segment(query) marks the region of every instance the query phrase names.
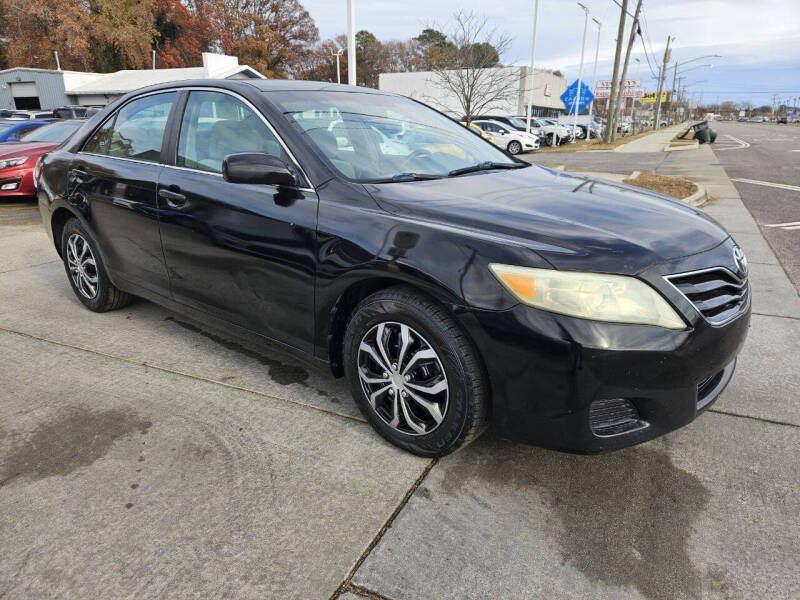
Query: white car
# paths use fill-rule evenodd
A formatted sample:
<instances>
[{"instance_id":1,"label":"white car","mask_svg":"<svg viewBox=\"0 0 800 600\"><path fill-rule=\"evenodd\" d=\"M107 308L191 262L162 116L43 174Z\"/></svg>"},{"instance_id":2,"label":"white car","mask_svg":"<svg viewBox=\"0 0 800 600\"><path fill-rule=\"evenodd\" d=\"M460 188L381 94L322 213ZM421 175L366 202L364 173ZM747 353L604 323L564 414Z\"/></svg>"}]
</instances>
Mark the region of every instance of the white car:
<instances>
[{"instance_id":1,"label":"white car","mask_svg":"<svg viewBox=\"0 0 800 600\"><path fill-rule=\"evenodd\" d=\"M539 148L539 139L537 135L514 129L503 123L497 121L480 119L472 122L494 138L494 143L498 146L507 150L510 154L514 155L535 150Z\"/></svg>"},{"instance_id":2,"label":"white car","mask_svg":"<svg viewBox=\"0 0 800 600\"><path fill-rule=\"evenodd\" d=\"M531 117L531 127L537 127L544 135L544 141L546 145L553 146L556 142L559 144L569 141L571 134L571 127L568 128L557 121L536 117ZM526 116L520 116L515 118L525 121Z\"/></svg>"}]
</instances>

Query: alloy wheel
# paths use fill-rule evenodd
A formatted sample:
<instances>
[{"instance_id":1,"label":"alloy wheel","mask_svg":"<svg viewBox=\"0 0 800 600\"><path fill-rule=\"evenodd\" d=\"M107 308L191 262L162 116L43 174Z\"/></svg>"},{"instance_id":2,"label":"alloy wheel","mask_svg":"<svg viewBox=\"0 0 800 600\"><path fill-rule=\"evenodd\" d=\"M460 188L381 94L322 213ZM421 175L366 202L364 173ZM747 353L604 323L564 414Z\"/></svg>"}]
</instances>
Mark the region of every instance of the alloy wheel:
<instances>
[{"instance_id":1,"label":"alloy wheel","mask_svg":"<svg viewBox=\"0 0 800 600\"><path fill-rule=\"evenodd\" d=\"M449 389L447 378L441 360L432 346L420 333L406 324L395 322L382 322L372 327L363 337L359 346L357 367L363 392L373 410L390 427L407 435L424 435L432 432L442 423L448 407Z\"/></svg>"},{"instance_id":2,"label":"alloy wheel","mask_svg":"<svg viewBox=\"0 0 800 600\"><path fill-rule=\"evenodd\" d=\"M515 155L520 153L522 149L521 144L518 142L514 141L509 145L508 149L510 153Z\"/></svg>"},{"instance_id":3,"label":"alloy wheel","mask_svg":"<svg viewBox=\"0 0 800 600\"><path fill-rule=\"evenodd\" d=\"M77 290L86 298L90 300L97 296L98 284L98 275L96 262L90 246L86 239L79 234L71 234L67 242L67 263L71 278Z\"/></svg>"}]
</instances>

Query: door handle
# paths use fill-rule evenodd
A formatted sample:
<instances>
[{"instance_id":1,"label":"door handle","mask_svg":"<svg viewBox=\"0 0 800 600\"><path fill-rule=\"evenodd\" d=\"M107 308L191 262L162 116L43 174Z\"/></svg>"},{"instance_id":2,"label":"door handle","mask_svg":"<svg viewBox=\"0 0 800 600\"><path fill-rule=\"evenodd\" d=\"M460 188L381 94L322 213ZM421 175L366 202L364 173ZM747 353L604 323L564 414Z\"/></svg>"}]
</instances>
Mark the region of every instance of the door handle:
<instances>
[{"instance_id":1,"label":"door handle","mask_svg":"<svg viewBox=\"0 0 800 600\"><path fill-rule=\"evenodd\" d=\"M184 207L187 201L185 195L181 194L180 192L169 189L160 189L158 193L159 197L163 198L169 207L177 209Z\"/></svg>"},{"instance_id":2,"label":"door handle","mask_svg":"<svg viewBox=\"0 0 800 600\"><path fill-rule=\"evenodd\" d=\"M79 177L83 178L88 176L88 172L84 170L76 168L72 168L74 169L71 169L71 173L76 176Z\"/></svg>"}]
</instances>

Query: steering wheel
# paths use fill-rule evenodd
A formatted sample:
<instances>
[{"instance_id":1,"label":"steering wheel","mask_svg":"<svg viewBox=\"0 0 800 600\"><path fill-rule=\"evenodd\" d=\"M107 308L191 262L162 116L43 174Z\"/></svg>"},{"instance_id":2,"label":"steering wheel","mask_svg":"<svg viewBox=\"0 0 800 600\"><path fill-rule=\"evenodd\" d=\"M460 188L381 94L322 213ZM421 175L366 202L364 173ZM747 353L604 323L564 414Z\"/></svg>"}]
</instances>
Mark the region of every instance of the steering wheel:
<instances>
[{"instance_id":1,"label":"steering wheel","mask_svg":"<svg viewBox=\"0 0 800 600\"><path fill-rule=\"evenodd\" d=\"M432 153L426 150L418 149L411 153L402 163L399 168L400 171L404 171L408 164L413 160L418 158L429 157Z\"/></svg>"}]
</instances>

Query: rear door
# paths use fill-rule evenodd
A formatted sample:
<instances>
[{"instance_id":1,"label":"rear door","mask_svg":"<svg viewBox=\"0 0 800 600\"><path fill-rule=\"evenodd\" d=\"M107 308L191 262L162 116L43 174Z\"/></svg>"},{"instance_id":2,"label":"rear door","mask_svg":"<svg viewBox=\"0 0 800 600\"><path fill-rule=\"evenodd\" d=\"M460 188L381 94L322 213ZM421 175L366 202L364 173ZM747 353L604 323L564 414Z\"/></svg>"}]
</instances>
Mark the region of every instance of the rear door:
<instances>
[{"instance_id":1,"label":"rear door","mask_svg":"<svg viewBox=\"0 0 800 600\"><path fill-rule=\"evenodd\" d=\"M169 283L161 246L158 224L156 185L162 167L160 161L165 131L169 116L178 96L177 92L171 91L138 97L127 103L96 130L73 161L69 171L69 201L83 210L106 264L113 277L169 298Z\"/></svg>"},{"instance_id":2,"label":"rear door","mask_svg":"<svg viewBox=\"0 0 800 600\"><path fill-rule=\"evenodd\" d=\"M284 146L258 110L242 98L220 90L191 90L186 98L180 122L174 155L169 157L159 179L160 223L165 259L169 271L173 298L177 301L305 351L313 351L313 321L317 196ZM221 176L222 161L226 155L242 152L263 152L277 156L295 171L301 185L293 188L228 183Z\"/></svg>"}]
</instances>

